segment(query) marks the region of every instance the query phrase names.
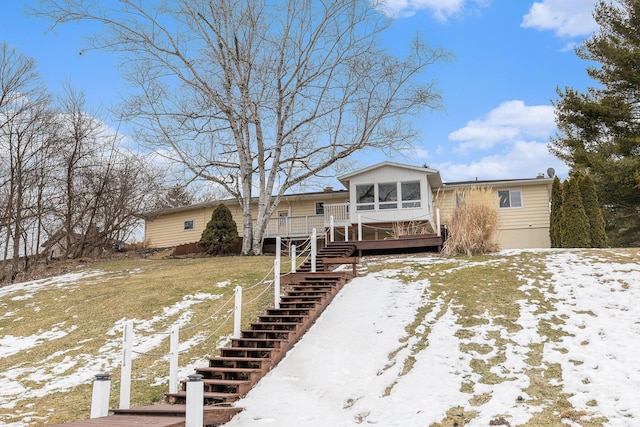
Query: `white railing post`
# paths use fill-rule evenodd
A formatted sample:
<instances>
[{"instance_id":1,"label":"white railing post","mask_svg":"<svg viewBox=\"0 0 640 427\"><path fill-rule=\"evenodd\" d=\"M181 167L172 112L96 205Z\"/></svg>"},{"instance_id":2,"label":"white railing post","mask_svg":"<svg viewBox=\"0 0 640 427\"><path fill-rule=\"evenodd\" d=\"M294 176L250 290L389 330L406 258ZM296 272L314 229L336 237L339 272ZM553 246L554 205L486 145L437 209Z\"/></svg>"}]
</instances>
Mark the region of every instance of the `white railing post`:
<instances>
[{"instance_id":1,"label":"white railing post","mask_svg":"<svg viewBox=\"0 0 640 427\"><path fill-rule=\"evenodd\" d=\"M290 251L291 261L291 272L294 273L296 272L297 255L296 252L296 245L291 245Z\"/></svg>"},{"instance_id":2,"label":"white railing post","mask_svg":"<svg viewBox=\"0 0 640 427\"><path fill-rule=\"evenodd\" d=\"M130 405L131 380L132 362L133 336L133 321L129 320L124 324L123 339L123 346L121 372L120 393L120 402L119 409L129 409Z\"/></svg>"},{"instance_id":3,"label":"white railing post","mask_svg":"<svg viewBox=\"0 0 640 427\"><path fill-rule=\"evenodd\" d=\"M169 374L169 393L178 393L178 368L179 346L179 326L174 326L171 331L170 338L170 351Z\"/></svg>"},{"instance_id":4,"label":"white railing post","mask_svg":"<svg viewBox=\"0 0 640 427\"><path fill-rule=\"evenodd\" d=\"M440 237L441 237L441 227L440 210L438 207L436 210L436 224L437 236Z\"/></svg>"},{"instance_id":5,"label":"white railing post","mask_svg":"<svg viewBox=\"0 0 640 427\"><path fill-rule=\"evenodd\" d=\"M241 334L242 305L242 292L243 290L241 286L235 286L235 293L234 316L234 329L233 338L240 338Z\"/></svg>"},{"instance_id":6,"label":"white railing post","mask_svg":"<svg viewBox=\"0 0 640 427\"><path fill-rule=\"evenodd\" d=\"M186 404L185 427L203 427L203 415L204 393L204 384L202 380L203 376L200 374L193 374L188 376L188 381L186 384Z\"/></svg>"},{"instance_id":7,"label":"white railing post","mask_svg":"<svg viewBox=\"0 0 640 427\"><path fill-rule=\"evenodd\" d=\"M330 217L330 242L334 242L335 241L334 230L334 217L332 214Z\"/></svg>"},{"instance_id":8,"label":"white railing post","mask_svg":"<svg viewBox=\"0 0 640 427\"><path fill-rule=\"evenodd\" d=\"M276 239L276 260L280 261L281 257L281 236L277 236Z\"/></svg>"},{"instance_id":9,"label":"white railing post","mask_svg":"<svg viewBox=\"0 0 640 427\"><path fill-rule=\"evenodd\" d=\"M349 242L349 237L348 232L349 234L349 229L348 225L345 225L345 229L344 233L345 237L344 241L347 242Z\"/></svg>"},{"instance_id":10,"label":"white railing post","mask_svg":"<svg viewBox=\"0 0 640 427\"><path fill-rule=\"evenodd\" d=\"M95 379L93 385L92 399L90 417L91 419L108 416L110 395L111 375L102 373L95 375Z\"/></svg>"},{"instance_id":11,"label":"white railing post","mask_svg":"<svg viewBox=\"0 0 640 427\"><path fill-rule=\"evenodd\" d=\"M274 308L279 309L280 307L280 262L277 258L274 262Z\"/></svg>"},{"instance_id":12,"label":"white railing post","mask_svg":"<svg viewBox=\"0 0 640 427\"><path fill-rule=\"evenodd\" d=\"M362 241L362 219L360 214L358 214L358 241Z\"/></svg>"},{"instance_id":13,"label":"white railing post","mask_svg":"<svg viewBox=\"0 0 640 427\"><path fill-rule=\"evenodd\" d=\"M312 229L311 244L311 272L314 273L316 272L316 259L317 245L317 241L316 236L317 232L315 228Z\"/></svg>"}]
</instances>

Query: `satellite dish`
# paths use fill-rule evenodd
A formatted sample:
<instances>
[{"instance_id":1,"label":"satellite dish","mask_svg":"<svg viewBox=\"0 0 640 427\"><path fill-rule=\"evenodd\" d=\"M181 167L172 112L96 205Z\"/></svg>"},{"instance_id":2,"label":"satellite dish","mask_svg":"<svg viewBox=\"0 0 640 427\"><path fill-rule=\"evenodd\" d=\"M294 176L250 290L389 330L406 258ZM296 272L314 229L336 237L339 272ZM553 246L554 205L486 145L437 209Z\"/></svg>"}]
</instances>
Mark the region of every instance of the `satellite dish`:
<instances>
[{"instance_id":1,"label":"satellite dish","mask_svg":"<svg viewBox=\"0 0 640 427\"><path fill-rule=\"evenodd\" d=\"M547 175L551 178L553 178L555 176L555 172L554 168L551 167L547 169Z\"/></svg>"}]
</instances>

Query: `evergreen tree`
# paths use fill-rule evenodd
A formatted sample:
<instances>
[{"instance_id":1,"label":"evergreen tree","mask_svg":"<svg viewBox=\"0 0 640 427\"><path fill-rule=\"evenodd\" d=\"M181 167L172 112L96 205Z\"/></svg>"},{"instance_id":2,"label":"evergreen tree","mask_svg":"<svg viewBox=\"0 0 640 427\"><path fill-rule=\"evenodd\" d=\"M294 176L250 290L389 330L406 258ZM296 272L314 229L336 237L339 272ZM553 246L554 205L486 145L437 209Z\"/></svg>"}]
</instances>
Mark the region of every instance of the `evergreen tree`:
<instances>
[{"instance_id":1,"label":"evergreen tree","mask_svg":"<svg viewBox=\"0 0 640 427\"><path fill-rule=\"evenodd\" d=\"M551 247L556 248L562 247L561 229L562 215L562 190L559 178L555 176L552 186L551 199L550 226L550 235Z\"/></svg>"},{"instance_id":2,"label":"evergreen tree","mask_svg":"<svg viewBox=\"0 0 640 427\"><path fill-rule=\"evenodd\" d=\"M563 183L562 226L561 231L562 247L569 248L586 248L591 247L590 229L589 220L585 212L582 200L578 181L573 177Z\"/></svg>"},{"instance_id":3,"label":"evergreen tree","mask_svg":"<svg viewBox=\"0 0 640 427\"><path fill-rule=\"evenodd\" d=\"M223 255L230 254L236 251L237 245L239 238L236 224L229 209L223 204L219 204L213 212L211 218L202 234L201 238L198 244L205 252L211 255Z\"/></svg>"},{"instance_id":4,"label":"evergreen tree","mask_svg":"<svg viewBox=\"0 0 640 427\"><path fill-rule=\"evenodd\" d=\"M593 179L605 218L609 237L615 246L640 244L640 148L640 109L636 106L640 96L640 74L638 65L640 54L640 0L621 0L613 2L600 0L596 6L594 17L601 29L585 41L576 51L579 57L600 66L590 66L586 72L598 83L583 93L571 88L558 89L559 100L555 102L558 136L551 141L551 151L575 170L587 170Z\"/></svg>"},{"instance_id":5,"label":"evergreen tree","mask_svg":"<svg viewBox=\"0 0 640 427\"><path fill-rule=\"evenodd\" d=\"M595 186L591 177L587 174L580 174L578 179L583 205L587 216L589 220L590 227L591 247L598 248L606 247L606 240L605 223L598 201Z\"/></svg>"}]
</instances>

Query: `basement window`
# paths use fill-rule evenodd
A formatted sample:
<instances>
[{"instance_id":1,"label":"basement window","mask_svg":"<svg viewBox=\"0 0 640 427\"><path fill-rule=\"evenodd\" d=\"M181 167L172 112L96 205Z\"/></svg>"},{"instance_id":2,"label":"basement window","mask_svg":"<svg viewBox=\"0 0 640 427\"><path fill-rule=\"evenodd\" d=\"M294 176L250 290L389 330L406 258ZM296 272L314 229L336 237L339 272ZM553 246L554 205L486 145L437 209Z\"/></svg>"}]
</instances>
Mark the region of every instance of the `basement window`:
<instances>
[{"instance_id":1,"label":"basement window","mask_svg":"<svg viewBox=\"0 0 640 427\"><path fill-rule=\"evenodd\" d=\"M186 231L194 230L195 222L194 220L185 220L183 226L183 230Z\"/></svg>"}]
</instances>

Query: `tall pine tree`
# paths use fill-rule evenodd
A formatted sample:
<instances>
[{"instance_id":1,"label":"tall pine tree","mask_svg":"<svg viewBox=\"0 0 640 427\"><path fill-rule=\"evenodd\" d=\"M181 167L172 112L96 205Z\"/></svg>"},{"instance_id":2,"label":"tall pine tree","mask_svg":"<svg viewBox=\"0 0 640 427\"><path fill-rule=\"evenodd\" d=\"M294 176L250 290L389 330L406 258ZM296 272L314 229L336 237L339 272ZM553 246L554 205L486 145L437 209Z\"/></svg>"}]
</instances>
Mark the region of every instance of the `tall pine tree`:
<instances>
[{"instance_id":1,"label":"tall pine tree","mask_svg":"<svg viewBox=\"0 0 640 427\"><path fill-rule=\"evenodd\" d=\"M552 186L551 199L550 226L550 237L551 247L556 248L562 247L561 229L562 215L562 190L559 178L555 176Z\"/></svg>"},{"instance_id":2,"label":"tall pine tree","mask_svg":"<svg viewBox=\"0 0 640 427\"><path fill-rule=\"evenodd\" d=\"M600 65L587 67L587 73L598 83L583 93L571 88L558 89L559 100L554 103L559 134L551 142L551 152L564 161L574 170L586 170L593 179L601 207L605 215L607 231L612 245L620 246L640 244L640 110L637 105L640 98L640 7L639 0L620 0L613 2L600 0L596 6L594 16L600 30L584 42L575 52L580 58Z\"/></svg>"},{"instance_id":3,"label":"tall pine tree","mask_svg":"<svg viewBox=\"0 0 640 427\"><path fill-rule=\"evenodd\" d=\"M591 247L590 227L588 218L585 212L581 196L578 180L574 178L565 181L563 185L563 193L562 214L561 231L562 247L569 248L586 248Z\"/></svg>"}]
</instances>

